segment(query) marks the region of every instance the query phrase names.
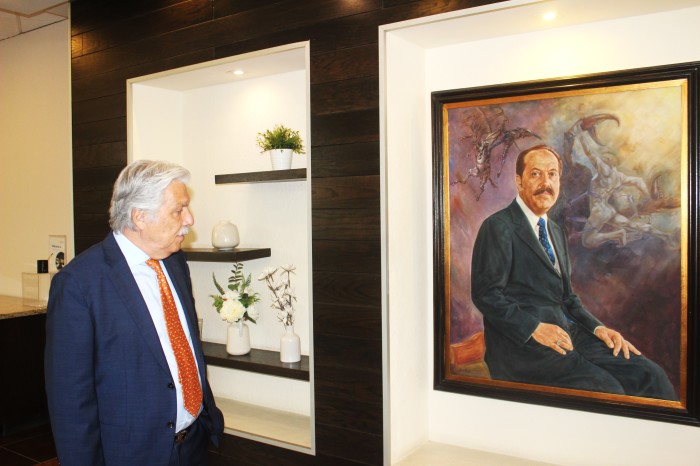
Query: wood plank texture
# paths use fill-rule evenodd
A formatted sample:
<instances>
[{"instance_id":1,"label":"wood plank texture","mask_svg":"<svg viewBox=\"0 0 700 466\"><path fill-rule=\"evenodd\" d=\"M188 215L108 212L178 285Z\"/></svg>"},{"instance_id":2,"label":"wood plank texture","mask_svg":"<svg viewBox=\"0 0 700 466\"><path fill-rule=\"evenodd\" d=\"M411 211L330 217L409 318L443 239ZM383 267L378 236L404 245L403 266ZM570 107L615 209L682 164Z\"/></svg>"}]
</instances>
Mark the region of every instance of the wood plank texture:
<instances>
[{"instance_id":1,"label":"wood plank texture","mask_svg":"<svg viewBox=\"0 0 700 466\"><path fill-rule=\"evenodd\" d=\"M167 7L181 2L184 0L127 0L107 2L106 1L98 2L87 0L73 0L71 3L71 25L72 35L76 36L83 32L96 29L110 25L114 23L125 21L132 17L145 14L151 11Z\"/></svg>"},{"instance_id":2,"label":"wood plank texture","mask_svg":"<svg viewBox=\"0 0 700 466\"><path fill-rule=\"evenodd\" d=\"M317 449L328 453L328 455L334 457L351 459L361 464L381 465L383 460L383 439L382 435L377 435L340 428L333 425L327 425L316 423L316 435Z\"/></svg>"},{"instance_id":3,"label":"wood plank texture","mask_svg":"<svg viewBox=\"0 0 700 466\"><path fill-rule=\"evenodd\" d=\"M93 168L108 166L114 166L125 167L127 156L126 140L109 143L86 145L78 147L73 146L73 166L74 170L78 169Z\"/></svg>"},{"instance_id":4,"label":"wood plank texture","mask_svg":"<svg viewBox=\"0 0 700 466\"><path fill-rule=\"evenodd\" d=\"M350 306L342 304L329 304L315 303L313 316L314 328L315 333L334 336L340 336L348 338L361 338L366 339L381 340L381 330L382 325L381 320L381 306L377 304L370 306Z\"/></svg>"},{"instance_id":5,"label":"wood plank texture","mask_svg":"<svg viewBox=\"0 0 700 466\"><path fill-rule=\"evenodd\" d=\"M93 58L101 54L93 54L86 56L86 60L95 59L89 66L97 70L95 74L87 75L82 80L72 75L72 101L76 102L126 92L126 80L159 72L191 65L214 59L214 50L207 48L180 55L172 56L153 56L146 62L137 66L121 68L108 72L101 68L98 60ZM123 103L124 107L124 116L126 113L126 98ZM94 118L99 119L97 113Z\"/></svg>"},{"instance_id":6,"label":"wood plank texture","mask_svg":"<svg viewBox=\"0 0 700 466\"><path fill-rule=\"evenodd\" d=\"M94 238L99 238L94 242L102 241L110 230L109 225L109 213L89 214L80 213L76 211L75 214L74 225L75 231L80 231L82 235L76 237L76 254L83 251L85 249L77 249L78 239L87 236ZM95 243L87 244L88 247Z\"/></svg>"},{"instance_id":7,"label":"wood plank texture","mask_svg":"<svg viewBox=\"0 0 700 466\"><path fill-rule=\"evenodd\" d=\"M78 57L102 51L133 42L146 35L154 36L196 25L213 19L213 8L211 0L188 0L174 4L169 8L160 8L138 15L120 20L114 20L107 22L99 29L99 34L88 31L76 34L77 31L73 30L73 57Z\"/></svg>"},{"instance_id":8,"label":"wood plank texture","mask_svg":"<svg viewBox=\"0 0 700 466\"><path fill-rule=\"evenodd\" d=\"M215 7L214 14L216 18L237 14L249 10L265 7L279 3L282 3L283 0L219 0L215 2Z\"/></svg>"},{"instance_id":9,"label":"wood plank texture","mask_svg":"<svg viewBox=\"0 0 700 466\"><path fill-rule=\"evenodd\" d=\"M371 434L378 436L382 436L382 402L369 402L365 400L359 399L344 403L331 394L322 393L316 395L315 402L316 421L317 425L337 425L340 418L344 421L343 427L349 430Z\"/></svg>"},{"instance_id":10,"label":"wood plank texture","mask_svg":"<svg viewBox=\"0 0 700 466\"><path fill-rule=\"evenodd\" d=\"M111 189L106 189L102 190L94 190L82 192L74 200L74 206L75 212L85 213L102 214L108 211L110 206L112 191Z\"/></svg>"},{"instance_id":11,"label":"wood plank texture","mask_svg":"<svg viewBox=\"0 0 700 466\"><path fill-rule=\"evenodd\" d=\"M363 370L372 369L380 373L381 371L381 341L364 339L356 336L345 338L314 333L314 345L322 345L317 348L323 348L323 351L317 351L314 355L314 362L315 366L324 366L336 365L344 368L344 370L351 369Z\"/></svg>"},{"instance_id":12,"label":"wood plank texture","mask_svg":"<svg viewBox=\"0 0 700 466\"><path fill-rule=\"evenodd\" d=\"M378 205L379 193L379 176L357 176L353 177L316 178L312 186L312 204L315 209L346 208L373 208Z\"/></svg>"},{"instance_id":13,"label":"wood plank texture","mask_svg":"<svg viewBox=\"0 0 700 466\"><path fill-rule=\"evenodd\" d=\"M329 108L328 114L318 115L312 114L312 146L317 146L375 141L379 141L379 113L378 109L363 110L341 113L333 113L333 109Z\"/></svg>"},{"instance_id":14,"label":"wood plank texture","mask_svg":"<svg viewBox=\"0 0 700 466\"><path fill-rule=\"evenodd\" d=\"M332 393L339 400L343 400L350 403L357 399L368 401L382 402L382 379L380 370L346 368L339 366L324 366L314 363L315 372L314 377L316 394ZM336 422L340 423L345 421L337 418Z\"/></svg>"},{"instance_id":15,"label":"wood plank texture","mask_svg":"<svg viewBox=\"0 0 700 466\"><path fill-rule=\"evenodd\" d=\"M334 239L325 240L315 239L311 242L314 253L313 269L318 272L330 271L345 272L357 272L362 273L379 270L381 263L381 244L378 239L370 241L345 241L341 242Z\"/></svg>"},{"instance_id":16,"label":"wood plank texture","mask_svg":"<svg viewBox=\"0 0 700 466\"><path fill-rule=\"evenodd\" d=\"M311 86L311 110L312 114L319 115L330 113L341 113L351 111L376 109L378 107L379 93L379 85L377 77L372 76L346 80L316 84Z\"/></svg>"},{"instance_id":17,"label":"wood plank texture","mask_svg":"<svg viewBox=\"0 0 700 466\"><path fill-rule=\"evenodd\" d=\"M109 230L107 210L114 181L126 162L126 80L166 70L294 42L310 41L311 157L314 353L316 456L226 435L221 446L210 451L210 465L320 465L381 465L384 458L381 309L381 240L379 192L379 77L378 29L379 25L496 2L461 0L356 0L348 3L331 0L110 0L99 1L77 0L71 2L72 64L74 220L76 254L102 239Z\"/></svg>"},{"instance_id":18,"label":"wood plank texture","mask_svg":"<svg viewBox=\"0 0 700 466\"><path fill-rule=\"evenodd\" d=\"M111 191L115 180L123 167L116 165L102 166L95 167L74 169L73 176L74 187L75 191L94 191L96 190Z\"/></svg>"},{"instance_id":19,"label":"wood plank texture","mask_svg":"<svg viewBox=\"0 0 700 466\"><path fill-rule=\"evenodd\" d=\"M379 145L377 140L373 142L355 143L337 145L317 146L313 148L313 157L311 157L312 173L314 180L325 177L346 176L379 175Z\"/></svg>"},{"instance_id":20,"label":"wood plank texture","mask_svg":"<svg viewBox=\"0 0 700 466\"><path fill-rule=\"evenodd\" d=\"M96 117L105 120L121 117L126 117L126 92L119 93L89 100L74 102L72 109L72 119L73 125L89 122L96 121Z\"/></svg>"},{"instance_id":21,"label":"wood plank texture","mask_svg":"<svg viewBox=\"0 0 700 466\"><path fill-rule=\"evenodd\" d=\"M381 296L381 278L378 274L370 273L327 272L319 272L315 271L313 275L313 289L314 303L320 303L339 304L351 306L367 306L380 302Z\"/></svg>"},{"instance_id":22,"label":"wood plank texture","mask_svg":"<svg viewBox=\"0 0 700 466\"><path fill-rule=\"evenodd\" d=\"M377 76L379 64L379 60L378 47L374 44L363 45L315 55L311 65L311 84L318 84L328 82L337 81L370 76Z\"/></svg>"},{"instance_id":23,"label":"wood plank texture","mask_svg":"<svg viewBox=\"0 0 700 466\"><path fill-rule=\"evenodd\" d=\"M74 147L79 147L85 145L91 145L111 142L124 141L126 138L126 117L121 117L104 120L98 120L84 123L74 124L73 127Z\"/></svg>"},{"instance_id":24,"label":"wood plank texture","mask_svg":"<svg viewBox=\"0 0 700 466\"><path fill-rule=\"evenodd\" d=\"M378 200L376 207L361 209L312 209L312 234L314 238L332 240L369 240L378 238L380 234L380 217Z\"/></svg>"}]
</instances>

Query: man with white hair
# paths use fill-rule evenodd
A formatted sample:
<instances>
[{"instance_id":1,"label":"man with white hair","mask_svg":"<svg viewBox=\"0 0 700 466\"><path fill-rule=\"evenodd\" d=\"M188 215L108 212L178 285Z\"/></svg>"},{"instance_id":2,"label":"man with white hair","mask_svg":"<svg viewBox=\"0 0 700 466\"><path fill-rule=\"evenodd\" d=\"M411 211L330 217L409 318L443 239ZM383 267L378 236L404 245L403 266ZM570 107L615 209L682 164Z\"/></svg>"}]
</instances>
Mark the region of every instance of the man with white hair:
<instances>
[{"instance_id":1,"label":"man with white hair","mask_svg":"<svg viewBox=\"0 0 700 466\"><path fill-rule=\"evenodd\" d=\"M186 185L191 174L184 168L167 162L138 161L126 166L115 183L110 210L111 233L102 241L81 254L63 268L53 279L48 303L45 360L46 387L53 433L61 466L109 465L120 466L185 466L206 465L209 440L218 446L223 430L223 417L216 405L207 379L188 267L181 246L194 220L189 207L190 200Z\"/></svg>"}]
</instances>

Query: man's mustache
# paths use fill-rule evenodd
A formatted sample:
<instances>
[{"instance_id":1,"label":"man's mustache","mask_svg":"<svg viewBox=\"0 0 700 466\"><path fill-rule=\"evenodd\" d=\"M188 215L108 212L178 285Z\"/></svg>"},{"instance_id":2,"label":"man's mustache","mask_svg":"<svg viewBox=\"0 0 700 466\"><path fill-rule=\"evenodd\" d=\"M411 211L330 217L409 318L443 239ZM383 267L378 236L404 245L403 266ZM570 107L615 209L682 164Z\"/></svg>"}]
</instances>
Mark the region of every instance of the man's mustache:
<instances>
[{"instance_id":1,"label":"man's mustache","mask_svg":"<svg viewBox=\"0 0 700 466\"><path fill-rule=\"evenodd\" d=\"M188 234L189 232L189 228L188 226L184 226L178 233L179 236L184 236Z\"/></svg>"},{"instance_id":2,"label":"man's mustache","mask_svg":"<svg viewBox=\"0 0 700 466\"><path fill-rule=\"evenodd\" d=\"M545 193L547 193L551 195L552 196L556 195L551 187L543 187L535 191L534 195L539 195Z\"/></svg>"}]
</instances>

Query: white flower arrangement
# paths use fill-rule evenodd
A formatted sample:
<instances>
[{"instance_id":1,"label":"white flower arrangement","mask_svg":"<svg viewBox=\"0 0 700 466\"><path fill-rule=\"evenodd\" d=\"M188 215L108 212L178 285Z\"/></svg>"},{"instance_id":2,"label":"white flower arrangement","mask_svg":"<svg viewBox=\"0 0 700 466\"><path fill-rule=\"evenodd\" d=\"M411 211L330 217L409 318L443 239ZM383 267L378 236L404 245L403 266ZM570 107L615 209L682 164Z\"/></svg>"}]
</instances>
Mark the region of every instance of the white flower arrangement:
<instances>
[{"instance_id":1,"label":"white flower arrangement","mask_svg":"<svg viewBox=\"0 0 700 466\"><path fill-rule=\"evenodd\" d=\"M220 284L218 283L214 274L212 274L214 283L219 293L218 295L209 295L214 299L212 304L220 315L221 319L231 323L235 323L241 321L250 321L255 324L259 314L255 307L255 303L260 301L258 293L250 292L251 275L243 276L243 263L235 263L232 271L233 275L228 280L228 290L224 290Z\"/></svg>"},{"instance_id":2,"label":"white flower arrangement","mask_svg":"<svg viewBox=\"0 0 700 466\"><path fill-rule=\"evenodd\" d=\"M258 278L259 281L265 281L268 287L272 301L271 307L277 310L277 319L286 326L294 325L294 302L297 300L294 288L291 285L291 275L296 270L294 265L290 264L277 267L266 268ZM275 275L279 272L278 276Z\"/></svg>"}]
</instances>

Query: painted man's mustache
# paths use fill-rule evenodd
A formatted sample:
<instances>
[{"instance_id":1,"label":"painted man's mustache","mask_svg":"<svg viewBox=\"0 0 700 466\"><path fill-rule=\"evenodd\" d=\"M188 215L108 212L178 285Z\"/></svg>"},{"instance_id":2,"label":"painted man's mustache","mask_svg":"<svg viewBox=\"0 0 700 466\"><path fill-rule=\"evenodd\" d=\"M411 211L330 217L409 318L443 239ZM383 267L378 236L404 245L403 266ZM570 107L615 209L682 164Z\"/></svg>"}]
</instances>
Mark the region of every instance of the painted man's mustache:
<instances>
[{"instance_id":1,"label":"painted man's mustache","mask_svg":"<svg viewBox=\"0 0 700 466\"><path fill-rule=\"evenodd\" d=\"M537 195L544 194L542 193L547 193L551 195L552 196L554 196L554 192L552 188L548 187L544 187L539 189L533 194Z\"/></svg>"}]
</instances>

